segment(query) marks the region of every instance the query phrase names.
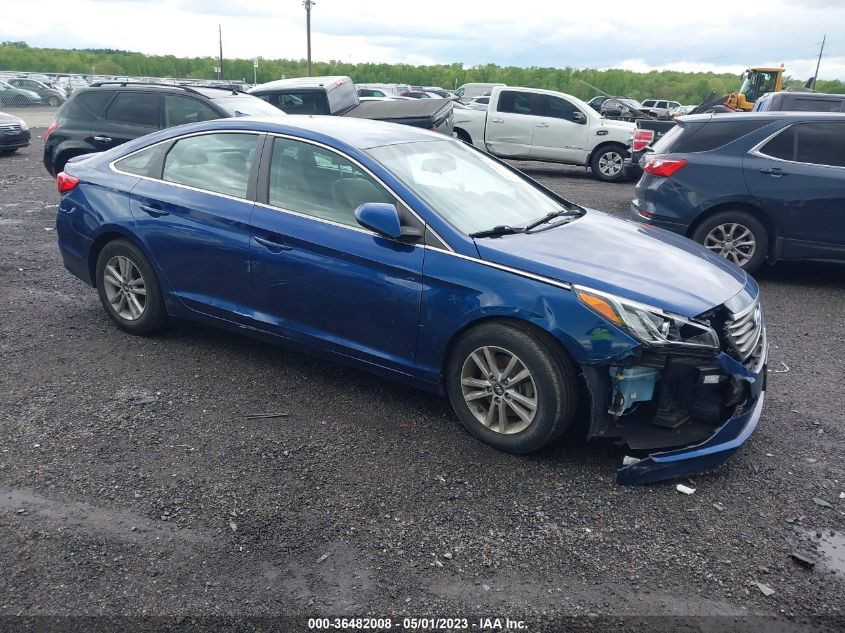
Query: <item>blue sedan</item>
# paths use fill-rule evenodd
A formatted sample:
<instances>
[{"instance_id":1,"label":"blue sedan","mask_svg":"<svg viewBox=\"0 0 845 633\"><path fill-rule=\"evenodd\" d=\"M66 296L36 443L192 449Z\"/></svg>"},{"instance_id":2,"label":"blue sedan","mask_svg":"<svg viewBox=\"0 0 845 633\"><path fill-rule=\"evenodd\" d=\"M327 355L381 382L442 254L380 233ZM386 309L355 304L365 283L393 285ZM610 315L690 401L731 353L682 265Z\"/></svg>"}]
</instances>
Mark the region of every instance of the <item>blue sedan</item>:
<instances>
[{"instance_id":1,"label":"blue sedan","mask_svg":"<svg viewBox=\"0 0 845 633\"><path fill-rule=\"evenodd\" d=\"M627 445L630 453L616 479L625 484L650 482L714 466L732 454L754 430L763 407L767 342L756 282L740 268L686 239L663 230L619 220L569 202L508 165L458 141L411 127L347 118L289 116L282 119L225 119L167 129L99 154L73 159L57 179L61 200L56 220L59 245L66 269L96 289L107 314L122 330L138 335L155 333L172 318L200 321L298 348L448 396L462 425L477 438L504 451L528 454L558 439L576 417L586 416L589 438L613 438Z\"/></svg>"}]
</instances>

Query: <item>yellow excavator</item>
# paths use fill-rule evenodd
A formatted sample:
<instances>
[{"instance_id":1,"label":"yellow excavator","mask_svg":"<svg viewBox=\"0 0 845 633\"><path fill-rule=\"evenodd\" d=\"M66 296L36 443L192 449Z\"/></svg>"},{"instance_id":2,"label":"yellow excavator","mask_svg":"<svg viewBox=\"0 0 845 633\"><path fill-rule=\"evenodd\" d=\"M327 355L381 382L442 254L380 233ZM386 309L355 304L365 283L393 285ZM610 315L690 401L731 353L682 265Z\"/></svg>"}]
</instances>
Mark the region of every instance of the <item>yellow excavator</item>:
<instances>
[{"instance_id":1,"label":"yellow excavator","mask_svg":"<svg viewBox=\"0 0 845 633\"><path fill-rule=\"evenodd\" d=\"M783 90L783 81L784 65L778 67L758 67L747 69L742 76L743 80L739 91L730 93L725 97L724 106L736 111L751 111L757 98L768 92L778 92Z\"/></svg>"}]
</instances>

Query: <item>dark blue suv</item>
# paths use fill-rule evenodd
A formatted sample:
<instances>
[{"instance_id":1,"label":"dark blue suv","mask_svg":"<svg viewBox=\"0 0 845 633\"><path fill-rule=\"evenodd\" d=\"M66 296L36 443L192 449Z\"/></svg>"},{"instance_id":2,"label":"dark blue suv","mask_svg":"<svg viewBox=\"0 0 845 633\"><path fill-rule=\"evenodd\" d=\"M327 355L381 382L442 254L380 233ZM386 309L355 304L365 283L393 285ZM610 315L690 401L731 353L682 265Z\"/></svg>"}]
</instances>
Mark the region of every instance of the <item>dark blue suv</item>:
<instances>
[{"instance_id":1,"label":"dark blue suv","mask_svg":"<svg viewBox=\"0 0 845 633\"><path fill-rule=\"evenodd\" d=\"M645 173L637 184L631 211L637 220L685 235L751 272L764 262L782 259L807 259L845 262L845 114L806 112L766 112L685 116L640 161Z\"/></svg>"}]
</instances>

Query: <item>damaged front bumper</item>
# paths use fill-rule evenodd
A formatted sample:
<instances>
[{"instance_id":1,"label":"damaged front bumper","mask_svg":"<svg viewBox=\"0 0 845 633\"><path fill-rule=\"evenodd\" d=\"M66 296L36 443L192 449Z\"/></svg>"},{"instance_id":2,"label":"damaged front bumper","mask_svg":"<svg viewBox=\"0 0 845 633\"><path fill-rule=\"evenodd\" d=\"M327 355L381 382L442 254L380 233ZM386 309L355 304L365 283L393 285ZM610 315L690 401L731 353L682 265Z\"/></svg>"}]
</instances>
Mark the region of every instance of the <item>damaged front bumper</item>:
<instances>
[{"instance_id":1,"label":"damaged front bumper","mask_svg":"<svg viewBox=\"0 0 845 633\"><path fill-rule=\"evenodd\" d=\"M620 443L643 455L640 460L630 459L617 473L617 484L645 484L707 470L728 459L751 435L759 422L765 395L768 346L764 327L758 353L752 361L743 365L724 351L709 359L674 356L652 358L640 357L633 362L656 367L666 363L660 371L654 398L647 392L645 397L653 402L642 402L632 415L614 415L607 409L608 393L614 394L615 378L607 379L608 366L592 367L584 373L592 400L590 437L618 438ZM676 395L691 381L699 384L679 399ZM711 389L705 383L722 381ZM721 404L715 394L722 396Z\"/></svg>"}]
</instances>

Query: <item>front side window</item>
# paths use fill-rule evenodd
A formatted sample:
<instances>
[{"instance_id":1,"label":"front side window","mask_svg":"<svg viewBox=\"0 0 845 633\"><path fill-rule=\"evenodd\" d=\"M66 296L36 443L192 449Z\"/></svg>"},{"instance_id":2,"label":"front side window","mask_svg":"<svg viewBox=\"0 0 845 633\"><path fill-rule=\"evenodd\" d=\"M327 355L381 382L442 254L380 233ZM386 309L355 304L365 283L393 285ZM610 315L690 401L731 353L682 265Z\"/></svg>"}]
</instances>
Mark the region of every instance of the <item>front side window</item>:
<instances>
[{"instance_id":1,"label":"front side window","mask_svg":"<svg viewBox=\"0 0 845 633\"><path fill-rule=\"evenodd\" d=\"M373 148L366 151L411 189L445 220L462 232L469 234L500 225L517 227L525 225L551 212L567 208L566 204L542 191L490 157L461 143L446 140L406 143Z\"/></svg>"},{"instance_id":2,"label":"front side window","mask_svg":"<svg viewBox=\"0 0 845 633\"><path fill-rule=\"evenodd\" d=\"M575 106L565 99L548 95L536 95L533 107L535 115L568 120L571 120L575 112L579 111Z\"/></svg>"},{"instance_id":3,"label":"front side window","mask_svg":"<svg viewBox=\"0 0 845 633\"><path fill-rule=\"evenodd\" d=\"M105 116L107 120L128 125L150 128L158 128L158 95L149 93L135 92L123 92L117 94L108 107Z\"/></svg>"},{"instance_id":4,"label":"front side window","mask_svg":"<svg viewBox=\"0 0 845 633\"><path fill-rule=\"evenodd\" d=\"M532 110L532 99L534 95L530 93L511 91L502 91L499 95L499 99L497 105L497 111L503 113L510 113L528 115L534 114Z\"/></svg>"},{"instance_id":5,"label":"front side window","mask_svg":"<svg viewBox=\"0 0 845 633\"><path fill-rule=\"evenodd\" d=\"M397 203L392 195L369 175L349 160L331 151L302 142L280 138L275 138L273 147L268 198L269 205L352 226L359 226L353 212L363 203Z\"/></svg>"},{"instance_id":6,"label":"front side window","mask_svg":"<svg viewBox=\"0 0 845 633\"><path fill-rule=\"evenodd\" d=\"M232 133L201 135L178 140L168 153L164 163L163 180L241 198L246 198L250 173L255 155L258 136L254 134Z\"/></svg>"},{"instance_id":7,"label":"front side window","mask_svg":"<svg viewBox=\"0 0 845 633\"><path fill-rule=\"evenodd\" d=\"M845 167L845 123L837 122L812 122L793 125L784 130L760 149L760 153L771 157L794 162L833 166Z\"/></svg>"},{"instance_id":8,"label":"front side window","mask_svg":"<svg viewBox=\"0 0 845 633\"><path fill-rule=\"evenodd\" d=\"M164 111L165 127L172 127L178 125L198 122L216 119L221 117L214 110L204 103L194 98L175 95L164 95Z\"/></svg>"}]
</instances>

